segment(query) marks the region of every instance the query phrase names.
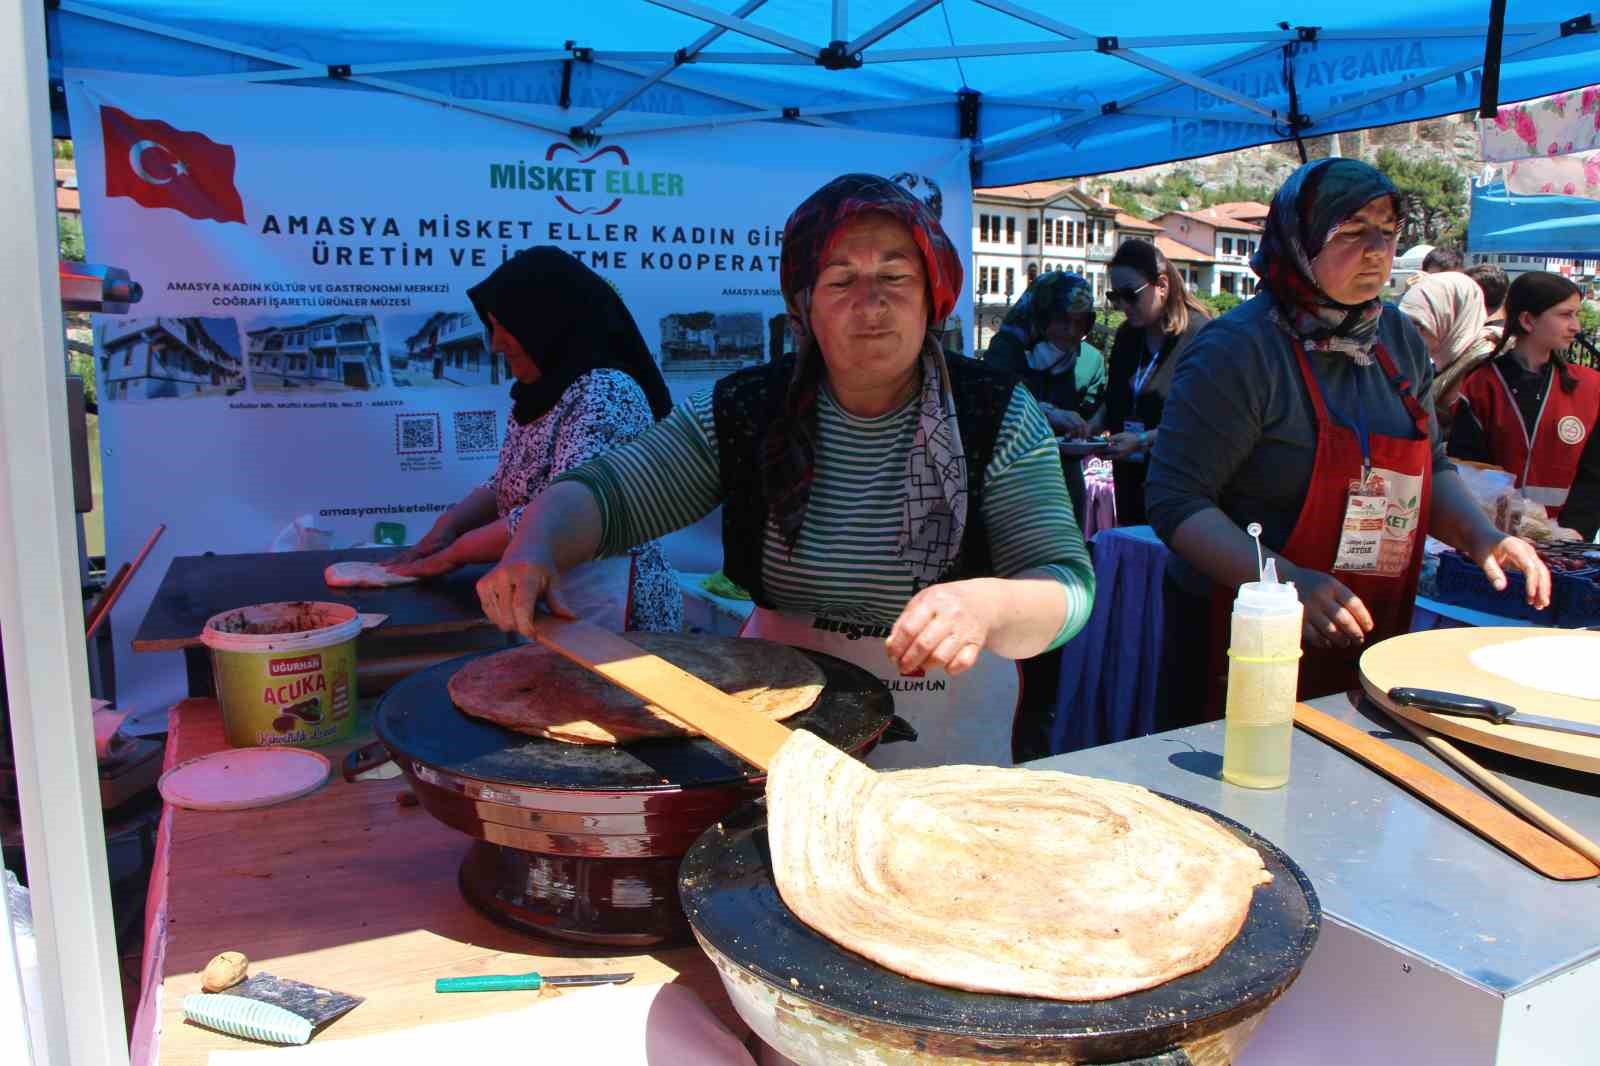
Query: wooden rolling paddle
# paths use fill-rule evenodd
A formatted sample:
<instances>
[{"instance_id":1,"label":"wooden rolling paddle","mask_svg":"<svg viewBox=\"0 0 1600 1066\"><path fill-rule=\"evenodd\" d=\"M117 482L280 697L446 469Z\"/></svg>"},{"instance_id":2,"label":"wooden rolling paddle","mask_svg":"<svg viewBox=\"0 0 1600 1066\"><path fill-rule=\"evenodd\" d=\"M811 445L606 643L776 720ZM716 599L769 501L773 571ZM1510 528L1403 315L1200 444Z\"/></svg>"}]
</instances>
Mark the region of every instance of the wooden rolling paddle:
<instances>
[{"instance_id":1,"label":"wooden rolling paddle","mask_svg":"<svg viewBox=\"0 0 1600 1066\"><path fill-rule=\"evenodd\" d=\"M1295 706L1295 725L1350 754L1543 875L1558 880L1577 880L1600 876L1600 867L1577 851L1494 802L1356 727L1301 703Z\"/></svg>"},{"instance_id":2,"label":"wooden rolling paddle","mask_svg":"<svg viewBox=\"0 0 1600 1066\"><path fill-rule=\"evenodd\" d=\"M587 622L558 620L542 616L535 621L535 636L539 643L648 702L764 771L768 770L777 751L791 735L790 728L753 712L738 700L662 658L645 651L624 638Z\"/></svg>"}]
</instances>

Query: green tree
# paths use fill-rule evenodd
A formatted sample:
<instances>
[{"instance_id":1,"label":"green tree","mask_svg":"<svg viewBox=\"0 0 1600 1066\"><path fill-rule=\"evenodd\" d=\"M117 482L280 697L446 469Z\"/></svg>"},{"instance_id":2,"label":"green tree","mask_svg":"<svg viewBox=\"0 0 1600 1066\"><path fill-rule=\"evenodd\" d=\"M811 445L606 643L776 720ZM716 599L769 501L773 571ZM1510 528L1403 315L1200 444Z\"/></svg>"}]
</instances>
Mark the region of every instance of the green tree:
<instances>
[{"instance_id":1,"label":"green tree","mask_svg":"<svg viewBox=\"0 0 1600 1066\"><path fill-rule=\"evenodd\" d=\"M1467 212L1467 193L1464 180L1450 165L1438 160L1410 160L1390 147L1378 152L1374 165L1397 186L1401 197L1400 245L1402 249L1421 243L1459 247L1463 242Z\"/></svg>"},{"instance_id":2,"label":"green tree","mask_svg":"<svg viewBox=\"0 0 1600 1066\"><path fill-rule=\"evenodd\" d=\"M81 221L78 216L62 213L57 213L59 254L62 258L74 261L83 261L85 257L84 237Z\"/></svg>"},{"instance_id":3,"label":"green tree","mask_svg":"<svg viewBox=\"0 0 1600 1066\"><path fill-rule=\"evenodd\" d=\"M1221 292L1214 295L1199 295L1200 301L1212 309L1214 317L1219 316L1239 305L1242 301L1240 297L1233 293Z\"/></svg>"}]
</instances>

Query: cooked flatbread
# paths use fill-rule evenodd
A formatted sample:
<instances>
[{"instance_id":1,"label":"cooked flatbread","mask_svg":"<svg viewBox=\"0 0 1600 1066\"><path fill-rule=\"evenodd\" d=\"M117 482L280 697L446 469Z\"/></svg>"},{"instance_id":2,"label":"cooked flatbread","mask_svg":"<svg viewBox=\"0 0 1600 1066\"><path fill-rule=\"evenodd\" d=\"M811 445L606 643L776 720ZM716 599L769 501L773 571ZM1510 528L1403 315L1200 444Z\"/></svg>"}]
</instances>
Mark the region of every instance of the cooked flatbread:
<instances>
[{"instance_id":1,"label":"cooked flatbread","mask_svg":"<svg viewBox=\"0 0 1600 1066\"><path fill-rule=\"evenodd\" d=\"M472 661L453 675L447 685L452 699L462 711L519 732L577 744L614 744L643 739L702 735L602 677L541 646L525 645ZM624 638L747 704L751 710L777 721L811 708L824 688L824 674L809 658L789 647L764 640L633 632Z\"/></svg>"},{"instance_id":2,"label":"cooked flatbread","mask_svg":"<svg viewBox=\"0 0 1600 1066\"><path fill-rule=\"evenodd\" d=\"M331 564L324 571L325 584L334 588L376 588L406 585L418 582L416 577L397 575L378 563L359 561L344 561Z\"/></svg>"},{"instance_id":3,"label":"cooked flatbread","mask_svg":"<svg viewBox=\"0 0 1600 1066\"><path fill-rule=\"evenodd\" d=\"M776 883L786 905L806 924L848 949L911 978L968 990L1074 1001L1106 999L1149 988L1210 964L1242 929L1256 887L1271 880L1259 853L1205 815L1171 803L1138 786L1048 771L971 766L950 766L877 774L809 733L797 730L775 756L768 776L768 834Z\"/></svg>"}]
</instances>

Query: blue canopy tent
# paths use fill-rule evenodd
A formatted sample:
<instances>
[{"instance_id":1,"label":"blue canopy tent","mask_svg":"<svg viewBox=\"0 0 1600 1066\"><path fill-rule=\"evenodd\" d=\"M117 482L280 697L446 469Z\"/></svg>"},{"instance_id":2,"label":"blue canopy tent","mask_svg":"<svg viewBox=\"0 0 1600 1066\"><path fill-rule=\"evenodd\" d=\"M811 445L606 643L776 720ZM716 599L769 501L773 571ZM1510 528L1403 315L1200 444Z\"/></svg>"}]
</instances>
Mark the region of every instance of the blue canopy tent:
<instances>
[{"instance_id":1,"label":"blue canopy tent","mask_svg":"<svg viewBox=\"0 0 1600 1066\"><path fill-rule=\"evenodd\" d=\"M1592 82L1599 37L1583 0L1510 0L1500 36L1487 34L1493 4L1484 0L1419 0L1407 5L1361 0L1295 6L1264 0L1091 10L1031 0L745 0L731 11L695 0L583 0L537 5L496 0L458 6L414 0L338 4L322 0L14 0L0 25L0 152L19 163L0 169L0 229L11 238L11 254L0 258L0 299L14 345L0 360L0 615L41 959L44 1029L32 1041L55 1064L126 1063L94 764L73 532L49 137L68 133L57 80L70 68L104 69L170 77L173 94L201 92L219 81L275 82L402 94L425 106L465 108L568 137L663 135L695 126L725 129L734 152L740 125L789 122L961 139L970 142L975 183L994 185L1094 173L1472 109L1481 102L1486 45L1500 45L1488 74L1491 100L1532 97ZM27 1062L28 1046L0 1025L0 1059L14 1062L12 1039Z\"/></svg>"},{"instance_id":2,"label":"blue canopy tent","mask_svg":"<svg viewBox=\"0 0 1600 1066\"><path fill-rule=\"evenodd\" d=\"M1575 196L1555 195L1520 195L1508 193L1502 180L1486 185L1475 185L1472 192L1467 245L1475 253L1510 253L1580 259L1600 259L1600 201Z\"/></svg>"}]
</instances>

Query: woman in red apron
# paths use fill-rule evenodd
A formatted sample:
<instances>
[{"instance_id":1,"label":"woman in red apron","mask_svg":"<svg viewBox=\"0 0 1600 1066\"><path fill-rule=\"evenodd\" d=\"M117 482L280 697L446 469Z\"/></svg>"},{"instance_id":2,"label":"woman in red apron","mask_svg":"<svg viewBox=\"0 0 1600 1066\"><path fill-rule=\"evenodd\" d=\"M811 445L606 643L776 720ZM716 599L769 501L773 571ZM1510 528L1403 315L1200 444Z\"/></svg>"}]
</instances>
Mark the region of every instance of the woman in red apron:
<instances>
[{"instance_id":1,"label":"woman in red apron","mask_svg":"<svg viewBox=\"0 0 1600 1066\"><path fill-rule=\"evenodd\" d=\"M1570 281L1556 274L1537 272L1521 275L1510 287L1505 335L1490 359L1466 376L1450 447L1451 456L1489 462L1515 474L1517 488L1532 501L1542 504L1553 518L1592 541L1600 527L1600 446L1593 443L1600 416L1600 372L1570 363L1560 353L1572 345L1579 334L1580 289Z\"/></svg>"},{"instance_id":2,"label":"woman in red apron","mask_svg":"<svg viewBox=\"0 0 1600 1066\"><path fill-rule=\"evenodd\" d=\"M1379 171L1355 160L1328 159L1300 168L1275 196L1253 267L1263 283L1259 294L1202 331L1173 381L1146 491L1151 522L1176 554L1172 570L1181 614L1211 619L1204 638L1189 638L1193 674L1170 685L1169 718L1175 723L1219 711L1226 668L1227 613L1239 584L1257 578L1257 549L1242 527L1261 522L1263 546L1278 558L1279 577L1294 582L1305 609L1300 689L1302 699L1342 691L1358 684L1356 663L1365 645L1408 630L1426 533L1459 548L1479 562L1497 587L1505 587L1504 565L1525 571L1530 602L1547 605L1550 576L1527 542L1502 535L1481 514L1443 454L1427 393L1433 369L1421 337L1396 309L1380 302L1395 252L1398 202L1395 188Z\"/></svg>"}]
</instances>

